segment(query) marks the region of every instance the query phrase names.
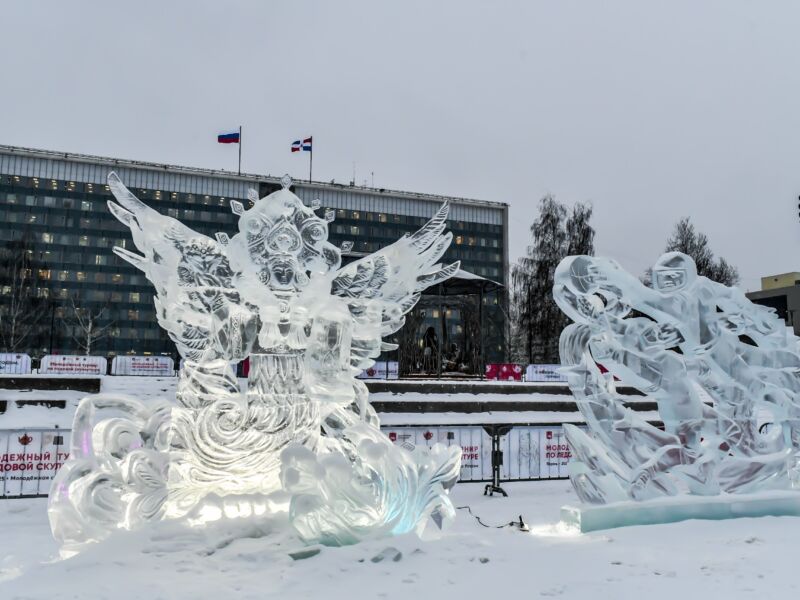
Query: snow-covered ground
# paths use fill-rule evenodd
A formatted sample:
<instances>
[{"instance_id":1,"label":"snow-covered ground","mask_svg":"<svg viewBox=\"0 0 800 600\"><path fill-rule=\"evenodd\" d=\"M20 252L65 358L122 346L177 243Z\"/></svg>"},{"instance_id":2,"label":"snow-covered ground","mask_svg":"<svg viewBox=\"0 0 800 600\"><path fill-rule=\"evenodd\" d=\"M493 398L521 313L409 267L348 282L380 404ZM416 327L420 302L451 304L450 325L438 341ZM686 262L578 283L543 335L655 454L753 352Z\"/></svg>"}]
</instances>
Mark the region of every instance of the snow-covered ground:
<instances>
[{"instance_id":1,"label":"snow-covered ground","mask_svg":"<svg viewBox=\"0 0 800 600\"><path fill-rule=\"evenodd\" d=\"M452 493L456 506L467 506L488 525L502 525L522 516L532 529L525 533L514 527L484 527L463 508L455 522L439 539L421 541L413 535L368 542L345 548L324 548L313 557L296 561L289 555L302 547L293 537L269 532L270 523L249 521L194 530L163 522L146 531L122 533L67 560L60 559L47 522L46 499L0 500L0 599L93 598L133 599L228 598L353 598L548 598L613 599L780 598L796 594L795 559L800 520L793 517L686 522L581 534L559 525L559 507L576 499L567 480L505 483L511 497L483 497L483 484L459 483ZM39 399L68 401L67 410L9 405L5 415L0 415L0 428L70 426L74 408L85 392L0 390L0 400ZM105 377L101 391L131 394L145 401L174 396L175 379ZM444 413L436 415L384 414L384 420L417 418L450 421L456 414ZM397 561L375 559L390 546L403 555ZM504 419L518 413L478 413L467 417ZM566 421L573 413L552 413ZM535 413L539 422L551 413ZM483 394L481 400L491 402L492 394Z\"/></svg>"},{"instance_id":2,"label":"snow-covered ground","mask_svg":"<svg viewBox=\"0 0 800 600\"><path fill-rule=\"evenodd\" d=\"M278 598L285 600L310 598L353 599L505 598L630 599L790 598L797 594L796 551L800 520L791 517L750 519L715 522L688 521L676 524L627 528L581 535L556 526L561 505L574 499L568 481L508 483L509 498L483 496L481 484L457 484L453 494L457 506L468 505L486 524L497 525L523 517L532 529L526 533L513 528L484 528L465 510L460 510L455 525L438 540L422 541L412 535L341 548L322 548L318 555L295 561L288 554L298 547L251 524L238 534L222 530L181 532L164 526L147 535L124 533L69 560L60 560L48 529L45 500L1 500L0 599L66 598L87 599ZM371 560L390 546L402 552L400 560Z\"/></svg>"}]
</instances>

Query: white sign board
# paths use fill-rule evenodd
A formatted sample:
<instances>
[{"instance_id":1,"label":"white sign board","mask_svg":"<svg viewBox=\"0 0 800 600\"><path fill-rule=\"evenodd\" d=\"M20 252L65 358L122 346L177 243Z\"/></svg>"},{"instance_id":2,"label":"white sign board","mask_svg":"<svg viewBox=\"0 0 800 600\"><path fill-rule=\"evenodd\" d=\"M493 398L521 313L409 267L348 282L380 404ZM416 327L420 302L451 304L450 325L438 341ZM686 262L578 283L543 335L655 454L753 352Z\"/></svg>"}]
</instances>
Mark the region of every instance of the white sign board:
<instances>
[{"instance_id":1,"label":"white sign board","mask_svg":"<svg viewBox=\"0 0 800 600\"><path fill-rule=\"evenodd\" d=\"M25 496L46 496L49 492L52 480L58 470L69 457L70 439L70 432L58 429L43 429L28 430L21 429L17 430L0 430L0 491L1 497L9 498Z\"/></svg>"},{"instance_id":2,"label":"white sign board","mask_svg":"<svg viewBox=\"0 0 800 600\"><path fill-rule=\"evenodd\" d=\"M398 361L378 361L371 367L362 371L358 376L359 379L398 379Z\"/></svg>"},{"instance_id":3,"label":"white sign board","mask_svg":"<svg viewBox=\"0 0 800 600\"><path fill-rule=\"evenodd\" d=\"M29 355L16 353L0 353L0 374L31 374L31 359Z\"/></svg>"},{"instance_id":4,"label":"white sign board","mask_svg":"<svg viewBox=\"0 0 800 600\"><path fill-rule=\"evenodd\" d=\"M532 364L527 367L525 373L525 380L529 382L566 382L567 380L565 376L556 371L562 367L562 365L545 364Z\"/></svg>"},{"instance_id":5,"label":"white sign board","mask_svg":"<svg viewBox=\"0 0 800 600\"><path fill-rule=\"evenodd\" d=\"M106 357L92 356L66 355L48 355L42 358L39 373L46 374L68 374L73 375L77 374L88 375L106 375L107 371L107 361Z\"/></svg>"},{"instance_id":6,"label":"white sign board","mask_svg":"<svg viewBox=\"0 0 800 600\"><path fill-rule=\"evenodd\" d=\"M564 478L568 477L567 467L571 453L561 426L532 426L522 425L513 427L510 432L500 437L503 462L501 469L501 480L520 480ZM460 481L486 481L492 479L491 448L491 437L481 426L466 426L396 427L386 426L381 429L393 442L409 449L424 445L431 446L436 443L461 446L462 458Z\"/></svg>"},{"instance_id":7,"label":"white sign board","mask_svg":"<svg viewBox=\"0 0 800 600\"><path fill-rule=\"evenodd\" d=\"M163 356L116 356L112 362L112 375L140 376L152 376L167 377L174 376L174 364L171 357Z\"/></svg>"}]
</instances>

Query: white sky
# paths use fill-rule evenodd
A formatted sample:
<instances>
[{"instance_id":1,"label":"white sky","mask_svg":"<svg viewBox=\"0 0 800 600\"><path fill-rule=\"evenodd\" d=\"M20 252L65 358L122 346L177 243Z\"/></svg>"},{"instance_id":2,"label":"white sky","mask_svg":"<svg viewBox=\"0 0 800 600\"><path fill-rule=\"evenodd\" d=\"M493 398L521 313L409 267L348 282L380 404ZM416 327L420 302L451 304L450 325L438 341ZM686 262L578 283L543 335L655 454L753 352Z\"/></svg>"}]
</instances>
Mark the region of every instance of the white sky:
<instances>
[{"instance_id":1,"label":"white sky","mask_svg":"<svg viewBox=\"0 0 800 600\"><path fill-rule=\"evenodd\" d=\"M49 1L5 0L0 15L0 143L215 168L236 169L236 145L217 145L215 134L244 125L243 171L307 177L307 156L288 152L293 139L314 135L314 179L350 181L355 160L358 184L374 177L375 186L503 201L511 204L511 259L524 252L538 199L548 191L564 202L592 201L598 253L612 256L637 274L658 257L674 221L687 214L710 238L713 249L739 267L745 288L758 289L760 275L800 269L797 199L800 189L800 2L724 0L618 1L423 2L283 2Z\"/></svg>"}]
</instances>

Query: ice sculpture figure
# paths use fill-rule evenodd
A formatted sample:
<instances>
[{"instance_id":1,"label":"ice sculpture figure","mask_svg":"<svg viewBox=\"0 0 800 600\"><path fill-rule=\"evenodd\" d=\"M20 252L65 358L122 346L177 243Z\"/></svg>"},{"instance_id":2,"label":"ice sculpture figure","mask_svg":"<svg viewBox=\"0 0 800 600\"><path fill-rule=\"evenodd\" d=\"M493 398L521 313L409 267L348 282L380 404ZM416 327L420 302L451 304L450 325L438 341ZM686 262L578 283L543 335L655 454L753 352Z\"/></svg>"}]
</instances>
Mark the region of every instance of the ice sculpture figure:
<instances>
[{"instance_id":1,"label":"ice sculpture figure","mask_svg":"<svg viewBox=\"0 0 800 600\"><path fill-rule=\"evenodd\" d=\"M800 358L796 339L773 310L750 302L741 292L697 275L694 261L684 253L672 252L662 255L653 269L651 289L609 259L584 256L567 257L556 269L554 299L574 322L561 333L560 352L571 390L586 421L587 432L573 426L564 426L575 459L571 465L571 480L580 500L591 505L674 496L707 496L793 489L797 475L797 455L800 444ZM662 431L626 407L615 389L614 377L655 399L664 427ZM609 372L601 374L600 364Z\"/></svg>"},{"instance_id":2,"label":"ice sculpture figure","mask_svg":"<svg viewBox=\"0 0 800 600\"><path fill-rule=\"evenodd\" d=\"M139 255L117 246L115 253L144 272L154 286L157 317L184 359L174 403L145 404L132 397L101 395L82 400L75 418L71 458L55 479L48 509L54 537L71 549L103 538L116 529L130 529L154 520L183 518L195 525L211 519L280 510L276 492L290 492L289 518L298 534L308 542L351 543L370 536L418 530L431 519L437 524L454 513L446 492L459 476L459 448L438 447L413 454L389 442L382 434L365 385L354 376L372 365L381 351L394 348L381 339L399 329L423 290L452 276L460 265L438 265L453 236L444 232L449 207L445 203L422 229L371 255L341 268L340 251L327 241L331 210L322 220L289 189L292 180L285 176L282 189L261 199L251 190L248 210L236 200L230 204L239 218L237 235L208 238L142 204L112 172L107 181L118 203L108 202L113 215L130 228ZM251 361L247 387L242 393L232 365L248 356Z\"/></svg>"}]
</instances>

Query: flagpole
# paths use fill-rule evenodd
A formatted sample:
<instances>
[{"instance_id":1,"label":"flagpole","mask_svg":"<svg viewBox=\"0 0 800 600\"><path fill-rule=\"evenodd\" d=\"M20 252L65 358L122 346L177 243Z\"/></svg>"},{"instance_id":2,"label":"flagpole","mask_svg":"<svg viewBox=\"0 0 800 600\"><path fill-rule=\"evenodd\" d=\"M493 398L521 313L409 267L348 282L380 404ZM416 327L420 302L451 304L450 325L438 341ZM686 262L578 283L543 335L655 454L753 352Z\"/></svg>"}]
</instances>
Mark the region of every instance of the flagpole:
<instances>
[{"instance_id":1,"label":"flagpole","mask_svg":"<svg viewBox=\"0 0 800 600\"><path fill-rule=\"evenodd\" d=\"M242 126L240 126L239 129L239 148L238 169L238 174L241 175L241 164L242 142Z\"/></svg>"},{"instance_id":2,"label":"flagpole","mask_svg":"<svg viewBox=\"0 0 800 600\"><path fill-rule=\"evenodd\" d=\"M310 159L309 162L309 182L310 184L312 180L312 176L313 154L313 138L312 136L311 149L309 155Z\"/></svg>"}]
</instances>

